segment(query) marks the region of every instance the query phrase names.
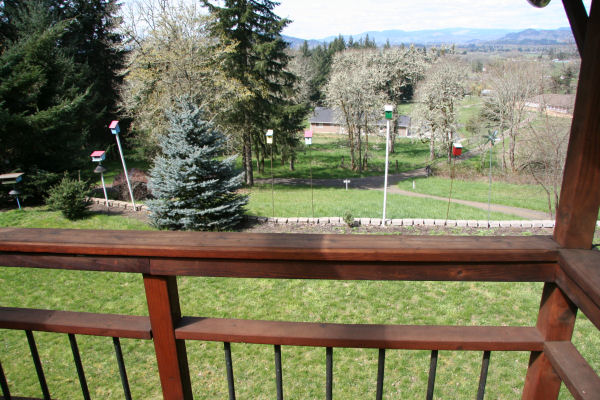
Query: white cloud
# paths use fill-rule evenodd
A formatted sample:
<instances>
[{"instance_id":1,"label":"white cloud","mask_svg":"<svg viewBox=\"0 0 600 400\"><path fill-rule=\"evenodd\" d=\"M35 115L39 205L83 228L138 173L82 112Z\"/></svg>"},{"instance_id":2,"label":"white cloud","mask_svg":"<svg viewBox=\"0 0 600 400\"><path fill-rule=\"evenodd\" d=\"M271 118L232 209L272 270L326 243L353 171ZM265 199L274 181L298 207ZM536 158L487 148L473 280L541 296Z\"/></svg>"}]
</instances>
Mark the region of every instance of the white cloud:
<instances>
[{"instance_id":1,"label":"white cloud","mask_svg":"<svg viewBox=\"0 0 600 400\"><path fill-rule=\"evenodd\" d=\"M284 30L284 34L307 39L320 38L339 34L355 34L367 31L376 31L392 29L411 30L436 29L453 27L526 29L527 28L552 29L569 25L561 1L553 0L547 8L539 9L533 7L525 0L406 0L280 0L281 4L275 9L279 16L288 18L294 21ZM590 0L585 0L586 5L589 9Z\"/></svg>"}]
</instances>

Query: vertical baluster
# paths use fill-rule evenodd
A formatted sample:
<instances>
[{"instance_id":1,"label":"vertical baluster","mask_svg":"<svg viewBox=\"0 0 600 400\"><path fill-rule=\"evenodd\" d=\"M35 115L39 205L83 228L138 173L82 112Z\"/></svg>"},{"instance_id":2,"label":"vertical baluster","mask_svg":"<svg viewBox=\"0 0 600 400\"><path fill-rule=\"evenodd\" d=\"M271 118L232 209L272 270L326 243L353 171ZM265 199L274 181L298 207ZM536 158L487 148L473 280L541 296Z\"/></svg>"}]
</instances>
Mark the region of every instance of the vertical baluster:
<instances>
[{"instance_id":1,"label":"vertical baluster","mask_svg":"<svg viewBox=\"0 0 600 400\"><path fill-rule=\"evenodd\" d=\"M69 339L74 359L75 364L83 395L85 400L90 400L90 397L86 379L78 347L75 336L74 334L68 334Z\"/></svg>"},{"instance_id":2,"label":"vertical baluster","mask_svg":"<svg viewBox=\"0 0 600 400\"><path fill-rule=\"evenodd\" d=\"M435 382L438 357L438 350L433 350L431 353L430 366L428 382L427 393L426 400L432 400L433 398Z\"/></svg>"},{"instance_id":3,"label":"vertical baluster","mask_svg":"<svg viewBox=\"0 0 600 400\"><path fill-rule=\"evenodd\" d=\"M125 366L119 339L118 337L113 337L113 341L114 347L119 369L121 381L123 386L124 394L126 400L131 400L131 394L129 385Z\"/></svg>"},{"instance_id":4,"label":"vertical baluster","mask_svg":"<svg viewBox=\"0 0 600 400\"><path fill-rule=\"evenodd\" d=\"M226 363L226 367L228 384L229 400L234 400L236 399L235 395L234 380L232 362L230 342L224 342L225 357Z\"/></svg>"},{"instance_id":5,"label":"vertical baluster","mask_svg":"<svg viewBox=\"0 0 600 400\"><path fill-rule=\"evenodd\" d=\"M384 379L385 359L385 349L379 349L378 362L377 388L376 395L376 400L383 400L383 383Z\"/></svg>"},{"instance_id":6,"label":"vertical baluster","mask_svg":"<svg viewBox=\"0 0 600 400\"><path fill-rule=\"evenodd\" d=\"M489 364L490 356L490 351L484 351L483 355L481 371L480 376L478 392L477 396L477 400L483 400L484 398L486 384Z\"/></svg>"},{"instance_id":7,"label":"vertical baluster","mask_svg":"<svg viewBox=\"0 0 600 400\"><path fill-rule=\"evenodd\" d=\"M275 362L276 380L277 396L277 400L283 400L283 395L282 374L281 351L281 345L274 345L275 357Z\"/></svg>"},{"instance_id":8,"label":"vertical baluster","mask_svg":"<svg viewBox=\"0 0 600 400\"><path fill-rule=\"evenodd\" d=\"M3 396L5 400L11 400L11 397L7 381L5 376L4 373L1 362L0 363L0 387L2 390Z\"/></svg>"},{"instance_id":9,"label":"vertical baluster","mask_svg":"<svg viewBox=\"0 0 600 400\"><path fill-rule=\"evenodd\" d=\"M333 348L327 346L326 351L326 400L332 400L333 375Z\"/></svg>"},{"instance_id":10,"label":"vertical baluster","mask_svg":"<svg viewBox=\"0 0 600 400\"><path fill-rule=\"evenodd\" d=\"M30 349L30 350L35 367L38 378L41 388L44 400L49 400L51 399L42 366L37 349L35 341L33 334L30 330L25 330L26 334Z\"/></svg>"}]
</instances>

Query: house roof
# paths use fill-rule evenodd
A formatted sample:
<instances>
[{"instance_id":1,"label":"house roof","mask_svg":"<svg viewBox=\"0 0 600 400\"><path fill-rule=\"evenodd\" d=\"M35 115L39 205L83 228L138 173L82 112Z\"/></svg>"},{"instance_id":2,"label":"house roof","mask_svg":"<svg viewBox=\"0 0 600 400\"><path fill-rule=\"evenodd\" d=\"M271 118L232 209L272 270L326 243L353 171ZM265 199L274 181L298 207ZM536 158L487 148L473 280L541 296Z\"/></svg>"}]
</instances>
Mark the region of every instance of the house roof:
<instances>
[{"instance_id":1,"label":"house roof","mask_svg":"<svg viewBox=\"0 0 600 400\"><path fill-rule=\"evenodd\" d=\"M575 101L575 94L542 94L532 98L528 100L528 103L534 104L541 105L569 110L573 110Z\"/></svg>"},{"instance_id":2,"label":"house roof","mask_svg":"<svg viewBox=\"0 0 600 400\"><path fill-rule=\"evenodd\" d=\"M324 123L328 124L339 125L338 119L336 118L337 114L337 111L333 109L322 107L315 107L313 114L309 121L311 124L316 123ZM399 127L409 127L411 121L410 116L405 115L401 115L397 121ZM378 120L377 125L385 125L387 120L383 119L379 121Z\"/></svg>"}]
</instances>

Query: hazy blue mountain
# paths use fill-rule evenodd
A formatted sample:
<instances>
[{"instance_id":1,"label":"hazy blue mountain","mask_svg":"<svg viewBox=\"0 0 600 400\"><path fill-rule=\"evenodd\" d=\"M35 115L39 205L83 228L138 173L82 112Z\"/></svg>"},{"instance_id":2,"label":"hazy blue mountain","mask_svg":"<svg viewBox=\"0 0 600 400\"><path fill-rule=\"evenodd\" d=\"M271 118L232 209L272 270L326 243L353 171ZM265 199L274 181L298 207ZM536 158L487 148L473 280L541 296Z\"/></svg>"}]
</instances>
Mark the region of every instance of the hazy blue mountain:
<instances>
[{"instance_id":1,"label":"hazy blue mountain","mask_svg":"<svg viewBox=\"0 0 600 400\"><path fill-rule=\"evenodd\" d=\"M541 30L529 29L518 32L510 33L499 39L494 41L495 43L502 44L529 45L547 45L570 44L574 43L574 38L570 29L571 28L561 28L553 30Z\"/></svg>"},{"instance_id":2,"label":"hazy blue mountain","mask_svg":"<svg viewBox=\"0 0 600 400\"><path fill-rule=\"evenodd\" d=\"M439 44L455 44L459 45L489 43L498 44L551 44L562 44L575 43L570 28L561 28L553 30L541 30L529 29L520 31L512 29L486 29L464 28L448 28L446 29L411 31L395 30L371 31L353 35L343 35L347 41L351 36L355 42L368 35L371 40L375 40L378 45L384 45L388 39L391 45L412 44L430 45ZM330 36L325 38L308 40L308 45L312 47L333 41L337 36ZM290 43L292 47L300 47L306 39L284 36L285 40Z\"/></svg>"}]
</instances>

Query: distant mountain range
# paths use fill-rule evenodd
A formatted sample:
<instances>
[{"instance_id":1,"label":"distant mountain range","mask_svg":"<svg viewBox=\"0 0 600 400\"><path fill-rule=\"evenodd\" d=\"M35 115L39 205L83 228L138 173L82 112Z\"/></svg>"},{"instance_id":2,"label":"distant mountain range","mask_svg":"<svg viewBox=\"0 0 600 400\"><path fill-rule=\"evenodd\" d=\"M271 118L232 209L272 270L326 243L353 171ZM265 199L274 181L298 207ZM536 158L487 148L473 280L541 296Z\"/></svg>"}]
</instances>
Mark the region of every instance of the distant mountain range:
<instances>
[{"instance_id":1,"label":"distant mountain range","mask_svg":"<svg viewBox=\"0 0 600 400\"><path fill-rule=\"evenodd\" d=\"M378 45L384 45L388 39L391 45L412 44L427 45L450 44L462 45L479 44L526 45L557 45L575 43L570 28L562 28L551 30L540 30L530 29L519 31L507 29L483 29L461 28L446 28L448 29L411 31L393 30L364 32L356 35L343 35L347 42L351 36L355 42L368 35L370 39L375 41ZM310 48L333 41L338 36L331 36L321 39L313 39L307 41ZM299 47L306 40L287 36L283 36L285 40L291 43L292 47Z\"/></svg>"}]
</instances>

